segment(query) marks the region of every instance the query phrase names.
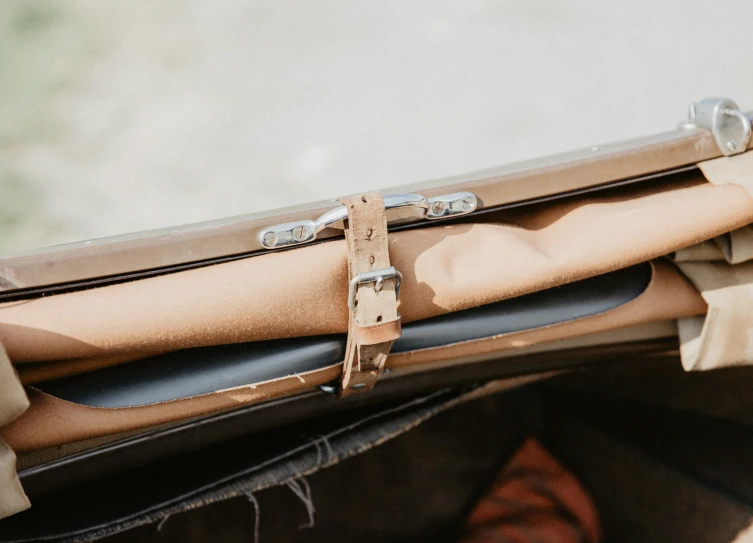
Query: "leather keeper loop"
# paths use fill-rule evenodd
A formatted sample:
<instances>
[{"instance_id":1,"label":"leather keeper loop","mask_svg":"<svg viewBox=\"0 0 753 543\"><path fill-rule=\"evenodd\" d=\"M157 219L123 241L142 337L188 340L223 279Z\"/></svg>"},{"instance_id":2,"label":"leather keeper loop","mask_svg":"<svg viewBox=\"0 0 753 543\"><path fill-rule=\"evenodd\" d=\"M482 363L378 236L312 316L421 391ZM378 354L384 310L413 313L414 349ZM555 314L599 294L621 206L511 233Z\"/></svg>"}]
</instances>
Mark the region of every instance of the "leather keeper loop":
<instances>
[{"instance_id":1,"label":"leather keeper loop","mask_svg":"<svg viewBox=\"0 0 753 543\"><path fill-rule=\"evenodd\" d=\"M376 325L363 327L355 323L351 328L350 332L353 336L353 341L360 345L371 345L389 342L393 341L401 336L401 321L399 316L393 321Z\"/></svg>"}]
</instances>

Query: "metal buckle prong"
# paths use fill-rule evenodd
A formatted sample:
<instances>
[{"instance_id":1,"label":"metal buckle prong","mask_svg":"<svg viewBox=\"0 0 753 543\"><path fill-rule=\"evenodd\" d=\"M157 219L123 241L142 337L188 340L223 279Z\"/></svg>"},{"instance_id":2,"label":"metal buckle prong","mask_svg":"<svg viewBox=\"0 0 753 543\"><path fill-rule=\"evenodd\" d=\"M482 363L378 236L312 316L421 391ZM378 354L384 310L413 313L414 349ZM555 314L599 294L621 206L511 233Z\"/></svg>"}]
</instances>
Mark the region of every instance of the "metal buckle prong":
<instances>
[{"instance_id":1,"label":"metal buckle prong","mask_svg":"<svg viewBox=\"0 0 753 543\"><path fill-rule=\"evenodd\" d=\"M349 288L348 307L352 313L355 309L355 300L358 286L362 284L374 283L374 288L375 292L380 292L384 281L391 279L395 279L395 291L396 299L399 300L399 296L402 274L393 267L390 267L377 270L359 273L352 278L349 283Z\"/></svg>"}]
</instances>

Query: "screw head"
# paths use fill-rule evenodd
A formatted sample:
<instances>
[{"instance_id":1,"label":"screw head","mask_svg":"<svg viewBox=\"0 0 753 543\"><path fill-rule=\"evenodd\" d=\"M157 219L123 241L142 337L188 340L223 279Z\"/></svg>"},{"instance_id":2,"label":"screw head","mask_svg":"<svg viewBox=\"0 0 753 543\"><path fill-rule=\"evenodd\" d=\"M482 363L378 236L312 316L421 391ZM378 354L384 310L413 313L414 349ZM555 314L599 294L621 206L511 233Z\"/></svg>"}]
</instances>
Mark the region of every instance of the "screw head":
<instances>
[{"instance_id":1,"label":"screw head","mask_svg":"<svg viewBox=\"0 0 753 543\"><path fill-rule=\"evenodd\" d=\"M431 208L432 214L438 216L443 214L446 208L445 203L441 201L436 201L432 203Z\"/></svg>"},{"instance_id":2,"label":"screw head","mask_svg":"<svg viewBox=\"0 0 753 543\"><path fill-rule=\"evenodd\" d=\"M737 141L733 139L734 140L731 140L727 141L726 145L727 149L731 151L732 152L736 152L737 150Z\"/></svg>"},{"instance_id":3,"label":"screw head","mask_svg":"<svg viewBox=\"0 0 753 543\"><path fill-rule=\"evenodd\" d=\"M462 206L463 211L470 211L475 207L475 203L472 197L467 197L463 199L461 204Z\"/></svg>"},{"instance_id":4,"label":"screw head","mask_svg":"<svg viewBox=\"0 0 753 543\"><path fill-rule=\"evenodd\" d=\"M278 240L278 236L273 232L269 232L265 233L262 240L264 245L268 247L272 247L275 246Z\"/></svg>"},{"instance_id":5,"label":"screw head","mask_svg":"<svg viewBox=\"0 0 753 543\"><path fill-rule=\"evenodd\" d=\"M294 227L292 234L294 240L298 242L305 241L309 236L309 231L307 227L302 225Z\"/></svg>"}]
</instances>

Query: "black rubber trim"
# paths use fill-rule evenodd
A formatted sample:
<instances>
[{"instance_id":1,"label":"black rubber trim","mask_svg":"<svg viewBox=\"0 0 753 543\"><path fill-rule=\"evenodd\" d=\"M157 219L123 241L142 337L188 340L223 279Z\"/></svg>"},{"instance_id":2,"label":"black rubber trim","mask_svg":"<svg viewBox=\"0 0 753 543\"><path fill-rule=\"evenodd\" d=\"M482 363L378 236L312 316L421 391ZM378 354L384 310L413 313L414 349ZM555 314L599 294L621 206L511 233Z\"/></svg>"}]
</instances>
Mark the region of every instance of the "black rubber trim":
<instances>
[{"instance_id":1,"label":"black rubber trim","mask_svg":"<svg viewBox=\"0 0 753 543\"><path fill-rule=\"evenodd\" d=\"M345 337L336 335L259 342L190 349L84 374L64 378L40 384L37 388L67 401L100 408L122 408L163 402L260 382L328 367L343 359ZM589 279L469 310L449 314L406 325L403 329L403 336L394 343L393 352L403 352L441 346L561 323L609 311L634 299L644 292L651 279L652 269L651 264L645 263Z\"/></svg>"},{"instance_id":2,"label":"black rubber trim","mask_svg":"<svg viewBox=\"0 0 753 543\"><path fill-rule=\"evenodd\" d=\"M411 323L403 327L403 335L393 345L392 352L404 352L440 346L503 334L522 331L574 320L605 312L625 304L643 293L651 280L652 269L650 264L645 263L603 275L492 304Z\"/></svg>"}]
</instances>

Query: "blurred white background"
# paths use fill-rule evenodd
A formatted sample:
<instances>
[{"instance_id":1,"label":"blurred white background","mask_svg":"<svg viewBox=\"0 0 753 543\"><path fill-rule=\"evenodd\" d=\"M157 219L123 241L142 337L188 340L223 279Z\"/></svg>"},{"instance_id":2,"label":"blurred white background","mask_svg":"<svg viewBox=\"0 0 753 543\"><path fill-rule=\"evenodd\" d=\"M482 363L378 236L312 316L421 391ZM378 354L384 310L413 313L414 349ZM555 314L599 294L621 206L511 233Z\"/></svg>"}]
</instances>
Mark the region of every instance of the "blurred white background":
<instances>
[{"instance_id":1,"label":"blurred white background","mask_svg":"<svg viewBox=\"0 0 753 543\"><path fill-rule=\"evenodd\" d=\"M691 102L707 95L725 95L753 109L753 58L751 54L752 0L706 1L670 0L531 0L257 1L241 0L103 1L3 0L0 4L0 251L9 251L228 216L457 174L566 150L673 129Z\"/></svg>"}]
</instances>

